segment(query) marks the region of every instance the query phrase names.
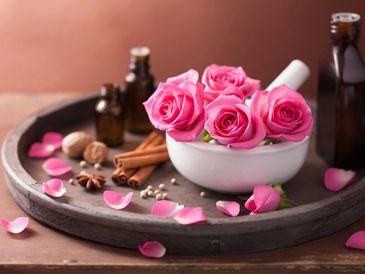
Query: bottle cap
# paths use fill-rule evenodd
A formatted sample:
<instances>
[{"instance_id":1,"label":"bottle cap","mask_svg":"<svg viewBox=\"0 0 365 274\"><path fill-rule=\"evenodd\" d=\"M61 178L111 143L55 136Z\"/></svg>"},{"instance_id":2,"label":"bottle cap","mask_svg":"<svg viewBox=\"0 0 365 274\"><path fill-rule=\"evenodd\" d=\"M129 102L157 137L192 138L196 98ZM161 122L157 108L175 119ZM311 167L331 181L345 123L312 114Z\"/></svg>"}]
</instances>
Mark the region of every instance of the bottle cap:
<instances>
[{"instance_id":1,"label":"bottle cap","mask_svg":"<svg viewBox=\"0 0 365 274\"><path fill-rule=\"evenodd\" d=\"M358 38L360 33L361 18L359 14L347 12L338 12L340 13L335 13L331 15L330 33L333 40L353 40Z\"/></svg>"},{"instance_id":2,"label":"bottle cap","mask_svg":"<svg viewBox=\"0 0 365 274\"><path fill-rule=\"evenodd\" d=\"M130 53L132 56L139 57L146 57L150 55L150 49L147 47L134 47L130 49Z\"/></svg>"},{"instance_id":3,"label":"bottle cap","mask_svg":"<svg viewBox=\"0 0 365 274\"><path fill-rule=\"evenodd\" d=\"M351 22L355 22L359 21L361 17L360 16L359 14L348 12L339 12L331 15L332 21L333 22L346 22L350 23Z\"/></svg>"}]
</instances>

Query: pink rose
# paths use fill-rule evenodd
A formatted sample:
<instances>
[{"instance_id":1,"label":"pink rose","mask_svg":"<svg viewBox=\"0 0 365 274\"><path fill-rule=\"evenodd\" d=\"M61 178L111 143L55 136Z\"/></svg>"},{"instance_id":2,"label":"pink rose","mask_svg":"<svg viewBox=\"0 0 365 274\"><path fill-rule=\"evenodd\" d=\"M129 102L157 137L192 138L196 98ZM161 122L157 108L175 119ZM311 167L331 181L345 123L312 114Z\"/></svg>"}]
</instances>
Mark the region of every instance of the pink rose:
<instances>
[{"instance_id":1,"label":"pink rose","mask_svg":"<svg viewBox=\"0 0 365 274\"><path fill-rule=\"evenodd\" d=\"M255 215L255 214L267 212L276 210L279 208L281 199L279 191L276 190L269 185L261 184L259 184L254 187L252 196L247 200L245 204L245 208L250 211L251 211L250 215Z\"/></svg>"},{"instance_id":2,"label":"pink rose","mask_svg":"<svg viewBox=\"0 0 365 274\"><path fill-rule=\"evenodd\" d=\"M154 93L144 104L146 110L152 124L157 128L166 132L177 141L191 141L195 139L198 134L202 131L204 124L204 118L205 116L203 102L204 104L204 95L203 86L199 83L196 82L199 76L195 70L191 70L178 76L168 79L167 83L160 83L157 89Z\"/></svg>"},{"instance_id":3,"label":"pink rose","mask_svg":"<svg viewBox=\"0 0 365 274\"><path fill-rule=\"evenodd\" d=\"M178 85L185 81L190 81L194 83L195 84L198 82L199 76L198 72L196 70L190 69L190 70L177 76L171 77L167 79L166 83L170 83L173 84Z\"/></svg>"},{"instance_id":4,"label":"pink rose","mask_svg":"<svg viewBox=\"0 0 365 274\"><path fill-rule=\"evenodd\" d=\"M245 102L246 98L242 92L236 87L232 86L230 86L223 90L224 91L220 94L223 95L233 95L237 97L242 101L240 102Z\"/></svg>"},{"instance_id":5,"label":"pink rose","mask_svg":"<svg viewBox=\"0 0 365 274\"><path fill-rule=\"evenodd\" d=\"M251 96L256 90L260 88L260 81L247 77L242 67L222 66L216 65L214 64L207 67L204 72L202 77L202 81L205 86L205 99L209 102L213 100L219 96L227 87L232 86L237 87L242 93L243 97Z\"/></svg>"},{"instance_id":6,"label":"pink rose","mask_svg":"<svg viewBox=\"0 0 365 274\"><path fill-rule=\"evenodd\" d=\"M256 91L252 97L251 106L251 110L261 116L263 120L269 137L280 140L286 140L296 142L300 141L311 134L313 125L313 119L311 115L311 110L302 95L285 85L282 85L269 91Z\"/></svg>"},{"instance_id":7,"label":"pink rose","mask_svg":"<svg viewBox=\"0 0 365 274\"><path fill-rule=\"evenodd\" d=\"M232 95L228 96L222 95L206 106L206 117L205 128L214 139L218 140L219 143L226 145L229 147L250 149L258 145L266 135L265 127L260 117L252 113L250 109L244 104L240 98Z\"/></svg>"}]
</instances>

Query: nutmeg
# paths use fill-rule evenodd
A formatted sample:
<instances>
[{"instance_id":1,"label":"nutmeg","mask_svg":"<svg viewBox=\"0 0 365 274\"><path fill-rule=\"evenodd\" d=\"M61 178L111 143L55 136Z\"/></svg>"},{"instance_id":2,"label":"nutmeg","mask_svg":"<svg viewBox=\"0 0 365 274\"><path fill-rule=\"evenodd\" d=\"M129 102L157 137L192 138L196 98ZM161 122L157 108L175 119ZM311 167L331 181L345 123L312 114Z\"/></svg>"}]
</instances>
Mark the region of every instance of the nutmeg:
<instances>
[{"instance_id":1,"label":"nutmeg","mask_svg":"<svg viewBox=\"0 0 365 274\"><path fill-rule=\"evenodd\" d=\"M92 137L88 134L85 132L80 131L76 131L71 133L64 137L63 141L62 142L62 151L69 157L80 157L82 156L84 151L88 144L92 143Z\"/></svg>"},{"instance_id":2,"label":"nutmeg","mask_svg":"<svg viewBox=\"0 0 365 274\"><path fill-rule=\"evenodd\" d=\"M107 158L108 154L108 150L107 146L103 143L101 142L95 141L88 144L83 153L83 156L86 161L91 164L100 164L104 162Z\"/></svg>"}]
</instances>

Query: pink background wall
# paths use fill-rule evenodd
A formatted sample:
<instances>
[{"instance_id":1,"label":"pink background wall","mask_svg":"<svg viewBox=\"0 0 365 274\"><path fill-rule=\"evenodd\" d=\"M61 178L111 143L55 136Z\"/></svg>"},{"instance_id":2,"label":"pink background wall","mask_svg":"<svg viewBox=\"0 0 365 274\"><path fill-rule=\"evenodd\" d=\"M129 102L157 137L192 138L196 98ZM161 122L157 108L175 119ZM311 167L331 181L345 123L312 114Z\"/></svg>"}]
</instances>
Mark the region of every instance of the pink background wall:
<instances>
[{"instance_id":1,"label":"pink background wall","mask_svg":"<svg viewBox=\"0 0 365 274\"><path fill-rule=\"evenodd\" d=\"M111 81L121 83L128 68L129 48L136 45L148 45L152 50L152 70L158 80L163 80L167 77L184 71L190 68L195 68L202 72L203 68L212 63L232 65L242 65L250 76L260 78L265 86L294 58L302 59L311 67L313 74L301 90L308 96L313 97L315 93L317 64L328 45L328 25L330 13L337 11L351 11L359 13L365 17L365 1L361 0L270 0L118 0L0 0L0 91L86 91L97 90L102 83ZM364 52L365 32L360 43Z\"/></svg>"}]
</instances>

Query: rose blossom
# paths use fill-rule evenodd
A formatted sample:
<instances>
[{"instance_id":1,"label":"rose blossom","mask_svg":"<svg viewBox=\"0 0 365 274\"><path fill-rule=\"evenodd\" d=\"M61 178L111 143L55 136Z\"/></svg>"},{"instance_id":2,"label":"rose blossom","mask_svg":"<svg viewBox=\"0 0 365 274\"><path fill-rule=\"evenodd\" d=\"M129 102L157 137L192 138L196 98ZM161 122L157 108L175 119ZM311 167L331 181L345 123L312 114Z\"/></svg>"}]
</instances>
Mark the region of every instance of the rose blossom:
<instances>
[{"instance_id":1,"label":"rose blossom","mask_svg":"<svg viewBox=\"0 0 365 274\"><path fill-rule=\"evenodd\" d=\"M224 91L220 94L223 95L233 95L237 97L242 101L240 102L245 102L246 98L242 92L236 87L232 86L230 86L223 90Z\"/></svg>"},{"instance_id":2,"label":"rose blossom","mask_svg":"<svg viewBox=\"0 0 365 274\"><path fill-rule=\"evenodd\" d=\"M212 138L216 139L219 143L236 148L244 148L249 149L257 146L266 135L265 128L261 118L253 113L251 111L245 104L243 104L241 99L235 96L231 95L228 96L222 95L206 106L206 117L205 128L209 133Z\"/></svg>"},{"instance_id":3,"label":"rose blossom","mask_svg":"<svg viewBox=\"0 0 365 274\"><path fill-rule=\"evenodd\" d=\"M195 139L198 134L202 131L204 123L204 93L203 86L196 81L199 77L198 72L194 70L189 70L189 71L180 75L168 79L166 83L160 83L157 89L151 97L147 101L143 103L152 124L157 128L166 132L177 141L191 141Z\"/></svg>"},{"instance_id":4,"label":"rose blossom","mask_svg":"<svg viewBox=\"0 0 365 274\"><path fill-rule=\"evenodd\" d=\"M199 76L198 72L195 70L191 69L186 72L176 76L168 78L166 82L169 83L173 84L178 85L184 82L185 81L190 81L194 83L195 84L198 82Z\"/></svg>"},{"instance_id":5,"label":"rose blossom","mask_svg":"<svg viewBox=\"0 0 365 274\"><path fill-rule=\"evenodd\" d=\"M207 67L204 72L202 78L202 83L205 84L205 99L209 102L213 100L219 96L227 87L232 86L237 87L241 92L243 97L251 96L256 90L260 88L260 81L258 80L247 77L242 67L222 66L216 65L214 64Z\"/></svg>"},{"instance_id":6,"label":"rose blossom","mask_svg":"<svg viewBox=\"0 0 365 274\"><path fill-rule=\"evenodd\" d=\"M266 128L269 137L280 140L286 140L296 142L302 141L305 137L310 135L313 127L313 120L311 114L311 110L302 95L285 85L282 85L269 91L256 91L252 97L251 106L252 112L259 114L262 118Z\"/></svg>"}]
</instances>

